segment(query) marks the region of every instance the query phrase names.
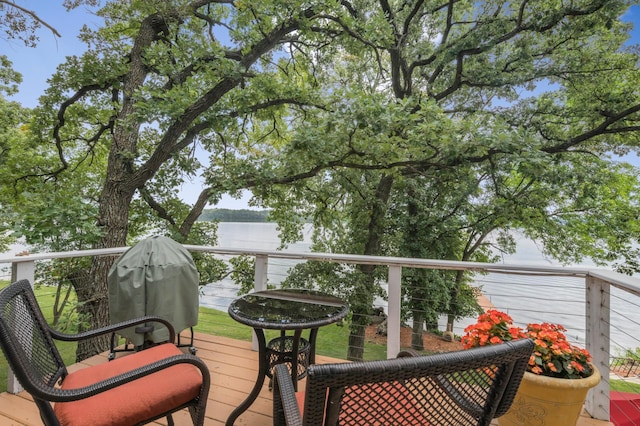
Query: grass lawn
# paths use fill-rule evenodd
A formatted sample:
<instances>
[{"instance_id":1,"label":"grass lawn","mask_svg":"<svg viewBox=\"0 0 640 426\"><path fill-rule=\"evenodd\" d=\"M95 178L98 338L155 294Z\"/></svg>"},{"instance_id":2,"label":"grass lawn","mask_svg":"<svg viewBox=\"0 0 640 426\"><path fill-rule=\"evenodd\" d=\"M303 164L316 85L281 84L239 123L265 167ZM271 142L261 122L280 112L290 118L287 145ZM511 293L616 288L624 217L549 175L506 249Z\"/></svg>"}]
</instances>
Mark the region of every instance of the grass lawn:
<instances>
[{"instance_id":1,"label":"grass lawn","mask_svg":"<svg viewBox=\"0 0 640 426\"><path fill-rule=\"evenodd\" d=\"M202 332L208 334L233 338L239 340L251 340L251 328L240 324L234 320L225 312L213 309L201 307L199 311L199 321L198 326L194 327L195 331ZM334 324L320 328L317 338L317 354L346 360L349 332L348 324L343 324ZM372 343L365 343L365 348L364 352L366 360L382 359L386 358L386 346ZM270 330L265 333L267 341L275 337L279 336L279 331ZM243 330L239 334L239 327Z\"/></svg>"},{"instance_id":2,"label":"grass lawn","mask_svg":"<svg viewBox=\"0 0 640 426\"><path fill-rule=\"evenodd\" d=\"M614 391L626 392L631 393L636 393L640 394L640 384L622 380L618 380L612 379L610 382L610 389Z\"/></svg>"}]
</instances>

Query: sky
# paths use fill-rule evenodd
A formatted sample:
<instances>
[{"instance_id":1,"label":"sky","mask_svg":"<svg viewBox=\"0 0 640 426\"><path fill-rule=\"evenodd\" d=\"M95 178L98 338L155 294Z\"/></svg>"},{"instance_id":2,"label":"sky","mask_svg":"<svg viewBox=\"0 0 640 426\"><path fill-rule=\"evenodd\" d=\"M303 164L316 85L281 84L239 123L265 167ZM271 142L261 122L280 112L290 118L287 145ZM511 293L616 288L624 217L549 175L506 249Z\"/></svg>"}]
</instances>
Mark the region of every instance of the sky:
<instances>
[{"instance_id":1,"label":"sky","mask_svg":"<svg viewBox=\"0 0 640 426\"><path fill-rule=\"evenodd\" d=\"M26 107L32 108L36 106L40 95L42 95L47 87L47 80L55 71L58 65L65 61L66 56L73 55L79 55L87 48L77 37L82 26L86 24L90 27L97 27L101 22L101 18L95 16L89 8L81 7L67 12L62 5L62 0L20 0L16 2L28 10L36 12L39 17L58 31L62 37L55 37L47 28L41 28L38 33L40 39L36 48L26 47L21 41L13 40L2 40L3 53L13 62L13 68L23 75L23 81L19 88L19 93L11 98ZM226 196L214 207L219 208L240 209L245 208L256 209L249 206L250 193L246 191L242 199L236 199ZM635 24L630 43L640 44L640 6L633 6L626 15L625 20ZM191 203L195 201L200 190L200 186L197 181L185 186L181 189L181 196L186 202ZM633 164L640 165L640 161L636 158L626 158Z\"/></svg>"}]
</instances>

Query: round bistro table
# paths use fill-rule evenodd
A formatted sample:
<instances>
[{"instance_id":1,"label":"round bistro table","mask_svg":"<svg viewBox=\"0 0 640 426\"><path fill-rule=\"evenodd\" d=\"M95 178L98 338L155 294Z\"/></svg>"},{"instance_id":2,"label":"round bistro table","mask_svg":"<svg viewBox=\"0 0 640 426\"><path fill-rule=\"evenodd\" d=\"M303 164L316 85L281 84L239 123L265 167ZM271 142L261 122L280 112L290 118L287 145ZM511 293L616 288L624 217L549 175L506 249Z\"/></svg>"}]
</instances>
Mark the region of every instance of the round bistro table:
<instances>
[{"instance_id":1,"label":"round bistro table","mask_svg":"<svg viewBox=\"0 0 640 426\"><path fill-rule=\"evenodd\" d=\"M315 290L301 289L280 289L255 292L239 297L231 303L228 309L229 315L235 320L253 328L258 341L259 357L259 368L257 380L250 394L230 415L226 422L226 426L232 426L239 415L246 411L259 395L266 377L273 378L273 368L276 364L287 363L291 372L294 385L297 391L297 381L305 376L307 367L315 362L315 346L318 328L339 321L348 314L348 304L339 298ZM280 330L280 336L266 342L264 330ZM301 337L304 329L310 329L308 340ZM286 331L292 331L293 335L287 335Z\"/></svg>"}]
</instances>

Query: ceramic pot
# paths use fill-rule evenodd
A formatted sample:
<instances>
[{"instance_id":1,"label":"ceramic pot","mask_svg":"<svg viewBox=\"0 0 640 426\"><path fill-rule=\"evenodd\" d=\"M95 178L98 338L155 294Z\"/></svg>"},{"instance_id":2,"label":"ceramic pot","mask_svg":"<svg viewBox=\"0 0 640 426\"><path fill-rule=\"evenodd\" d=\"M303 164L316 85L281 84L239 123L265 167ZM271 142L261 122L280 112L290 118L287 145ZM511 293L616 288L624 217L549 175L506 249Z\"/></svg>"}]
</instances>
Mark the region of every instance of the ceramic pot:
<instances>
[{"instance_id":1,"label":"ceramic pot","mask_svg":"<svg viewBox=\"0 0 640 426\"><path fill-rule=\"evenodd\" d=\"M581 379L565 379L548 377L526 372L517 393L513 404L509 411L499 419L499 426L568 426L575 425L581 413L588 391L599 383L601 378L599 371L593 366L593 374L589 377Z\"/></svg>"}]
</instances>

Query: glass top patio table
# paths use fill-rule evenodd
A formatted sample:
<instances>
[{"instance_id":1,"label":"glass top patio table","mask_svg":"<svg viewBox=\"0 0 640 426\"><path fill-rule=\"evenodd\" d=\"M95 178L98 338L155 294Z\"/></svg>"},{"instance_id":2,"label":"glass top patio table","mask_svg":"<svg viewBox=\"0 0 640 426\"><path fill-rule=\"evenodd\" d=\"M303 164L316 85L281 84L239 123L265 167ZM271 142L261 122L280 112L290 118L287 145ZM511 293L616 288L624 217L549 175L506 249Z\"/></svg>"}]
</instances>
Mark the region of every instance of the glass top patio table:
<instances>
[{"instance_id":1,"label":"glass top patio table","mask_svg":"<svg viewBox=\"0 0 640 426\"><path fill-rule=\"evenodd\" d=\"M315 346L318 328L342 320L348 313L348 304L339 298L322 292L306 289L279 289L261 291L248 294L238 298L231 303L228 309L229 315L235 320L253 328L258 342L259 358L259 370L256 382L250 394L231 414L226 422L226 426L232 426L239 415L246 411L259 395L266 376L272 378L272 370L275 364L289 363L294 385L297 387L297 381L306 375L306 367L315 362ZM266 343L264 329L280 330L280 336ZM310 330L308 340L301 338L304 329ZM286 331L293 331L293 335L286 336Z\"/></svg>"},{"instance_id":2,"label":"glass top patio table","mask_svg":"<svg viewBox=\"0 0 640 426\"><path fill-rule=\"evenodd\" d=\"M318 291L305 289L281 289L279 290L268 290L248 294L233 301L229 307L229 315L237 321L250 326L263 329L292 330L299 328L308 329L333 323L345 317L348 311L347 303L338 298Z\"/></svg>"}]
</instances>

